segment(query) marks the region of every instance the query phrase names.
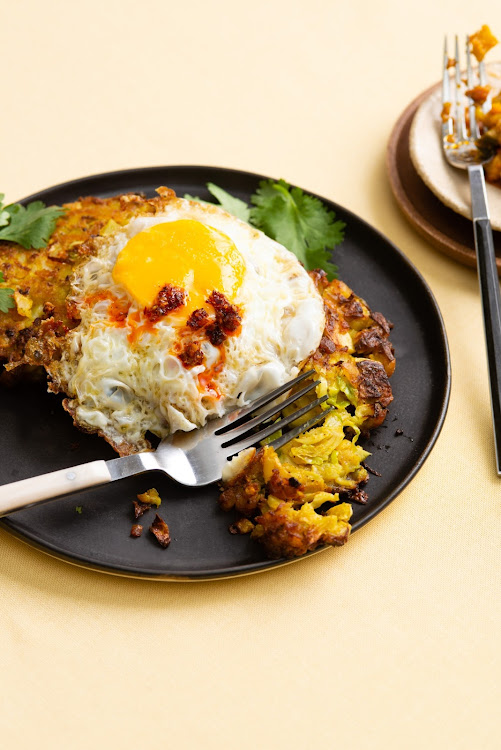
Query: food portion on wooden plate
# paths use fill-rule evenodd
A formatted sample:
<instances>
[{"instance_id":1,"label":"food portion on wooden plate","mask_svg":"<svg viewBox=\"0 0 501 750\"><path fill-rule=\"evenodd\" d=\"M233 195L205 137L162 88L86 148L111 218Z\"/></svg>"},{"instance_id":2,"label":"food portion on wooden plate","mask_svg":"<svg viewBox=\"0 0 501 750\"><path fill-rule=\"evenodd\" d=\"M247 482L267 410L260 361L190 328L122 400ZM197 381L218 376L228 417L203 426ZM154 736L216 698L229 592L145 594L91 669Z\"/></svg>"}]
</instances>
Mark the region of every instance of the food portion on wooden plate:
<instances>
[{"instance_id":1,"label":"food portion on wooden plate","mask_svg":"<svg viewBox=\"0 0 501 750\"><path fill-rule=\"evenodd\" d=\"M470 217L470 203L468 177L466 173L451 168L443 158L441 138L441 120L442 108L441 85L437 84L421 94L404 111L393 129L387 148L387 170L393 194L400 208L413 227L429 241L434 247L464 264L472 267L476 266L476 259ZM491 89L472 91L472 101L476 102L477 116L483 127L483 143L489 142L494 157L487 167L487 191L493 229L501 230L501 190L499 186L499 165L501 153L497 134L501 117L501 103L499 97L501 86L501 63L486 64ZM495 230L494 235L498 270L501 270L501 235ZM491 98L487 114L482 113L481 108L488 94Z\"/></svg>"}]
</instances>

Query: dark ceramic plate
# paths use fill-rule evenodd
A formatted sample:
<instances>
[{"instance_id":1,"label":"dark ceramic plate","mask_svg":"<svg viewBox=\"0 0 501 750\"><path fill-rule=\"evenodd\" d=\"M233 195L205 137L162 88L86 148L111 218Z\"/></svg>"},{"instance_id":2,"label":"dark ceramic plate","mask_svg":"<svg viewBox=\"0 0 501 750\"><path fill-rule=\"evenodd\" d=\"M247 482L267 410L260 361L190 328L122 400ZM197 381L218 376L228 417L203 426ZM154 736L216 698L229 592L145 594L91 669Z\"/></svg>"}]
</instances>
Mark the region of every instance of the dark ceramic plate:
<instances>
[{"instance_id":1,"label":"dark ceramic plate","mask_svg":"<svg viewBox=\"0 0 501 750\"><path fill-rule=\"evenodd\" d=\"M125 480L12 514L1 521L3 527L24 541L48 553L78 565L120 575L166 580L187 580L237 576L260 571L285 563L266 559L260 546L245 536L231 536L227 529L234 517L219 510L215 486L196 490L180 487L158 472ZM392 382L395 399L385 423L364 445L373 453L367 464L382 476L372 475L368 484L369 504L354 506L353 529L357 530L393 500L419 470L436 440L446 414L450 385L450 368L447 339L439 309L425 281L401 252L376 230L343 207L322 199L347 225L345 242L334 253L341 278L369 303L373 310L380 311L396 324L391 337L396 349L397 367ZM4 388L0 400L0 456L0 483L5 483L92 460L114 458L113 450L100 438L78 432L60 405L58 397L47 393L43 383ZM166 184L182 196L185 192L207 198L206 183L211 180L247 202L262 176L229 169L193 166L134 169L88 177L50 188L30 197L25 201L40 199L49 204L61 204L89 194L104 197L127 191L140 191L152 196L156 187ZM138 539L130 538L132 498L155 485L163 499L161 512L169 524L173 541L165 551L148 532Z\"/></svg>"}]
</instances>

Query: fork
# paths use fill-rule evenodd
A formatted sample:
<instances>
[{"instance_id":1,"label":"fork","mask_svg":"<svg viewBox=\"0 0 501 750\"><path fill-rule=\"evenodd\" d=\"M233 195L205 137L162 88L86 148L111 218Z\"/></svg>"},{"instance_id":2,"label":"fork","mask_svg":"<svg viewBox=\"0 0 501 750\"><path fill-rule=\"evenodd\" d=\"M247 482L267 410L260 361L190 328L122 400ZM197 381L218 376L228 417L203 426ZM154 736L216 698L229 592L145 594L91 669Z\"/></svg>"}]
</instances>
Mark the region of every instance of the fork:
<instances>
[{"instance_id":1,"label":"fork","mask_svg":"<svg viewBox=\"0 0 501 750\"><path fill-rule=\"evenodd\" d=\"M146 451L106 461L98 460L0 486L0 516L58 497L101 485L130 476L159 469L178 483L193 487L206 485L221 479L223 468L228 459L241 451L269 438L326 401L327 395L313 400L305 406L276 421L270 421L284 409L316 388L320 381L313 380L278 403L272 404L295 386L314 375L314 371L308 371L254 401L250 405L233 411L221 418L209 421L205 427L189 432L177 431L171 436L162 440L155 451ZM330 406L289 430L268 444L276 450L322 421L335 407ZM273 405L263 413L262 409L269 404Z\"/></svg>"},{"instance_id":2,"label":"fork","mask_svg":"<svg viewBox=\"0 0 501 750\"><path fill-rule=\"evenodd\" d=\"M447 49L447 38L444 44L444 53L442 91L442 134L443 152L450 165L468 170L471 196L474 237L487 352L497 474L501 477L501 304L498 275L484 179L483 166L492 158L481 153L476 144L480 134L473 99L467 107L469 112L469 130L466 125L463 84L461 80L458 36L455 36L455 46L454 83L455 87L454 108L451 101L450 88L449 59ZM471 62L470 39L466 36L466 62L467 90L474 88L474 76ZM488 83L484 62L480 61L478 70L480 86L484 86ZM489 96L483 105L484 111L488 111L491 106Z\"/></svg>"}]
</instances>

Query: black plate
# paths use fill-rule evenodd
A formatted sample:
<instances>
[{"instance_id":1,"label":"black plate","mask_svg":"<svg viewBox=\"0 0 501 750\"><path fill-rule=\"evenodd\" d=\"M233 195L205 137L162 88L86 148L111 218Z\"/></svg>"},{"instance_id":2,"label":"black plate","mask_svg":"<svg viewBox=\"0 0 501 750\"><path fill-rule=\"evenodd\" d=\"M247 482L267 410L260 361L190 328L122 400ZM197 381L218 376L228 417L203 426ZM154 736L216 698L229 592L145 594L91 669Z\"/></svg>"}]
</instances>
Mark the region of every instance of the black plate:
<instances>
[{"instance_id":1,"label":"black plate","mask_svg":"<svg viewBox=\"0 0 501 750\"><path fill-rule=\"evenodd\" d=\"M75 564L121 575L169 580L200 579L234 576L260 571L284 563L266 559L260 546L245 536L231 536L227 528L234 518L218 509L216 488L189 489L178 486L156 471L19 512L1 520L4 528L30 544ZM446 414L450 388L450 364L446 334L439 309L425 281L401 252L387 239L354 214L332 202L322 199L347 225L345 242L334 252L340 278L395 324L391 337L396 349L397 367L392 382L395 399L385 423L364 445L373 453L367 464L382 476L371 476L368 486L369 504L354 506L353 530L360 528L394 499L421 467L438 436ZM103 439L78 432L54 395L46 393L45 384L19 385L2 393L0 407L0 453L1 457L0 484L96 459L116 456ZM167 185L183 196L184 192L210 198L204 186L211 180L247 202L262 176L230 169L194 166L170 166L128 170L97 175L59 185L26 198L24 202L40 199L49 204L61 204L86 195L105 197L123 192L140 191L150 196L159 185ZM147 532L139 539L130 538L132 500L136 494L155 485L163 499L161 511L170 526L173 541L166 551Z\"/></svg>"}]
</instances>

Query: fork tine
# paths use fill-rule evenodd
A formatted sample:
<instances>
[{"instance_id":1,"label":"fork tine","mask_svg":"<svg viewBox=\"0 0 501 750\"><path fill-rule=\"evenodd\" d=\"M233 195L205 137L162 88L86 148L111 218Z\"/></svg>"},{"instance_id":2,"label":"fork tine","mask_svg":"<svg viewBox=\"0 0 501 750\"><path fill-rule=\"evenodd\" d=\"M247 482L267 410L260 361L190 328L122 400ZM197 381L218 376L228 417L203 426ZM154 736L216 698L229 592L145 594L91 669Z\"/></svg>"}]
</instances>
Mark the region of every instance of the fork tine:
<instances>
[{"instance_id":1,"label":"fork tine","mask_svg":"<svg viewBox=\"0 0 501 750\"><path fill-rule=\"evenodd\" d=\"M443 62L442 94L442 105L450 101L450 77L448 71L448 65L449 59L447 45L447 37L444 37Z\"/></svg>"},{"instance_id":2,"label":"fork tine","mask_svg":"<svg viewBox=\"0 0 501 750\"><path fill-rule=\"evenodd\" d=\"M481 86L487 86L488 82L485 64L484 60L479 62L479 80ZM489 93L483 105L482 104L482 109L485 113L489 112L492 107L492 95L489 91Z\"/></svg>"},{"instance_id":3,"label":"fork tine","mask_svg":"<svg viewBox=\"0 0 501 750\"><path fill-rule=\"evenodd\" d=\"M230 441L233 443L241 437L243 438L249 431L255 427L265 423L269 419L279 413L284 409L314 389L321 382L318 380L310 383L298 392L294 393L285 400L274 406L263 414L257 416L239 426L234 427L234 425L226 426L216 431L214 435L220 435L228 440L223 445L228 445Z\"/></svg>"},{"instance_id":4,"label":"fork tine","mask_svg":"<svg viewBox=\"0 0 501 750\"><path fill-rule=\"evenodd\" d=\"M442 136L444 139L453 135L453 120L451 112L450 78L449 69L449 59L447 41L446 35L444 38L443 65L442 88ZM447 117L444 116L447 111Z\"/></svg>"},{"instance_id":5,"label":"fork tine","mask_svg":"<svg viewBox=\"0 0 501 750\"><path fill-rule=\"evenodd\" d=\"M479 136L479 130L476 118L476 106L474 100L470 98L469 103L470 140L476 140ZM467 34L466 39L466 50L467 72L467 89L470 90L474 88L473 74L471 61L470 42L470 38Z\"/></svg>"},{"instance_id":6,"label":"fork tine","mask_svg":"<svg viewBox=\"0 0 501 750\"><path fill-rule=\"evenodd\" d=\"M326 418L335 408L333 405L320 414L316 415L306 422L283 435L270 443L270 446L276 450L278 450L289 442L310 429Z\"/></svg>"},{"instance_id":7,"label":"fork tine","mask_svg":"<svg viewBox=\"0 0 501 750\"><path fill-rule=\"evenodd\" d=\"M455 58L456 62L455 67L455 110L456 136L459 141L465 141L467 137L466 132L466 126L463 102L461 77L459 59L459 44L458 37L456 34L455 41Z\"/></svg>"},{"instance_id":8,"label":"fork tine","mask_svg":"<svg viewBox=\"0 0 501 750\"><path fill-rule=\"evenodd\" d=\"M291 389L292 387L315 374L314 369L296 377L295 379L291 380L267 394L253 401L249 406L234 410L224 417L225 424L221 427L217 429L216 434L220 435L229 430L240 425L244 420L256 411L270 403Z\"/></svg>"},{"instance_id":9,"label":"fork tine","mask_svg":"<svg viewBox=\"0 0 501 750\"><path fill-rule=\"evenodd\" d=\"M269 437L279 430L287 426L292 422L298 419L327 400L328 395L319 398L284 418L268 426L256 433L250 435L242 440L234 441L230 441L222 446L226 451L226 455L230 455L243 450ZM320 415L315 415L314 420L324 419L323 414L335 407L331 407ZM297 429L299 429L299 434L307 429L304 425L300 425Z\"/></svg>"}]
</instances>

